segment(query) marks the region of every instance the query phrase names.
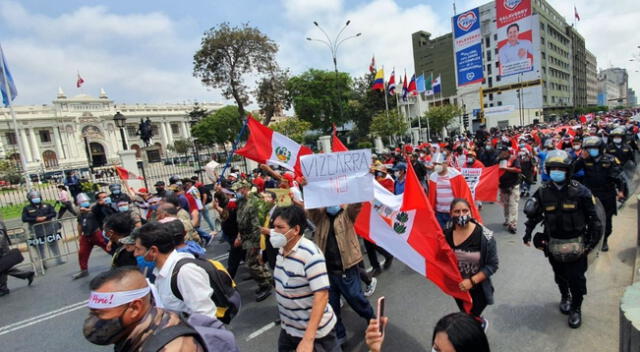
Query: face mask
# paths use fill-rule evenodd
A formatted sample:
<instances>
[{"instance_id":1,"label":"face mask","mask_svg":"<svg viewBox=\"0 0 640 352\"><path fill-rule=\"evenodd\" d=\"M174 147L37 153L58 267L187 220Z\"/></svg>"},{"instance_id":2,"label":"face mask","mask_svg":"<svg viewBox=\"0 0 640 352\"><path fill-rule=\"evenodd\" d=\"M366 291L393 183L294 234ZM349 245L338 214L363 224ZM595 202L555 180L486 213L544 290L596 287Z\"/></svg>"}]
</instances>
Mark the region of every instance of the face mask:
<instances>
[{"instance_id":1,"label":"face mask","mask_svg":"<svg viewBox=\"0 0 640 352\"><path fill-rule=\"evenodd\" d=\"M93 344L105 346L117 343L122 337L125 327L122 325L121 316L106 320L98 318L95 314L90 314L85 321L83 327L83 333L86 339Z\"/></svg>"},{"instance_id":2,"label":"face mask","mask_svg":"<svg viewBox=\"0 0 640 352\"><path fill-rule=\"evenodd\" d=\"M121 206L119 207L118 208L120 212L125 212L129 210L129 206Z\"/></svg>"},{"instance_id":3,"label":"face mask","mask_svg":"<svg viewBox=\"0 0 640 352\"><path fill-rule=\"evenodd\" d=\"M341 207L336 205L337 206L331 206L326 208L326 212L331 215L333 216L337 214L341 209Z\"/></svg>"},{"instance_id":4,"label":"face mask","mask_svg":"<svg viewBox=\"0 0 640 352\"><path fill-rule=\"evenodd\" d=\"M580 150L581 146L579 145L574 145L573 148L575 150Z\"/></svg>"},{"instance_id":5,"label":"face mask","mask_svg":"<svg viewBox=\"0 0 640 352\"><path fill-rule=\"evenodd\" d=\"M599 156L599 149L588 149L588 152L590 156L594 158L598 156Z\"/></svg>"},{"instance_id":6,"label":"face mask","mask_svg":"<svg viewBox=\"0 0 640 352\"><path fill-rule=\"evenodd\" d=\"M473 157L467 157L467 164L473 164L475 160Z\"/></svg>"},{"instance_id":7,"label":"face mask","mask_svg":"<svg viewBox=\"0 0 640 352\"><path fill-rule=\"evenodd\" d=\"M273 229L271 229L270 232L269 240L271 244L274 248L281 248L285 246L288 242L286 235L291 229L284 234L277 232Z\"/></svg>"},{"instance_id":8,"label":"face mask","mask_svg":"<svg viewBox=\"0 0 640 352\"><path fill-rule=\"evenodd\" d=\"M104 199L106 205L107 204L111 204L112 202L111 198L109 197L108 197Z\"/></svg>"},{"instance_id":9,"label":"face mask","mask_svg":"<svg viewBox=\"0 0 640 352\"><path fill-rule=\"evenodd\" d=\"M31 201L34 204L40 204L41 202L41 198L32 198Z\"/></svg>"},{"instance_id":10,"label":"face mask","mask_svg":"<svg viewBox=\"0 0 640 352\"><path fill-rule=\"evenodd\" d=\"M521 148L525 148L525 144L524 143L520 143L522 144L519 144L520 149Z\"/></svg>"},{"instance_id":11,"label":"face mask","mask_svg":"<svg viewBox=\"0 0 640 352\"><path fill-rule=\"evenodd\" d=\"M486 146L485 147L486 150L491 150L492 147L488 145Z\"/></svg>"},{"instance_id":12,"label":"face mask","mask_svg":"<svg viewBox=\"0 0 640 352\"><path fill-rule=\"evenodd\" d=\"M564 182L566 177L566 173L565 171L557 170L551 170L549 175L552 181L559 183Z\"/></svg>"},{"instance_id":13,"label":"face mask","mask_svg":"<svg viewBox=\"0 0 640 352\"><path fill-rule=\"evenodd\" d=\"M375 177L383 177L386 175L382 172L378 171L375 172Z\"/></svg>"},{"instance_id":14,"label":"face mask","mask_svg":"<svg viewBox=\"0 0 640 352\"><path fill-rule=\"evenodd\" d=\"M460 226L466 226L470 221L471 217L468 215L464 215L460 216L454 216L452 217L452 221L456 224Z\"/></svg>"},{"instance_id":15,"label":"face mask","mask_svg":"<svg viewBox=\"0 0 640 352\"><path fill-rule=\"evenodd\" d=\"M136 257L137 266L140 268L154 268L155 266L155 262L153 261L148 261L144 259L144 258L146 254L145 255L137 256Z\"/></svg>"},{"instance_id":16,"label":"face mask","mask_svg":"<svg viewBox=\"0 0 640 352\"><path fill-rule=\"evenodd\" d=\"M244 198L245 197L244 195L240 193L236 193L236 199L240 200Z\"/></svg>"},{"instance_id":17,"label":"face mask","mask_svg":"<svg viewBox=\"0 0 640 352\"><path fill-rule=\"evenodd\" d=\"M613 143L617 144L621 144L622 140L621 138L613 138Z\"/></svg>"},{"instance_id":18,"label":"face mask","mask_svg":"<svg viewBox=\"0 0 640 352\"><path fill-rule=\"evenodd\" d=\"M395 171L397 172L394 172L394 176L397 178L401 177L400 176L400 172L399 171Z\"/></svg>"},{"instance_id":19,"label":"face mask","mask_svg":"<svg viewBox=\"0 0 640 352\"><path fill-rule=\"evenodd\" d=\"M162 188L155 188L155 189L157 193L161 193L165 190Z\"/></svg>"},{"instance_id":20,"label":"face mask","mask_svg":"<svg viewBox=\"0 0 640 352\"><path fill-rule=\"evenodd\" d=\"M119 190L114 190L111 192L115 195L117 195L121 193L121 191Z\"/></svg>"},{"instance_id":21,"label":"face mask","mask_svg":"<svg viewBox=\"0 0 640 352\"><path fill-rule=\"evenodd\" d=\"M437 173L441 173L443 170L443 166L441 165L437 165L434 167L434 171Z\"/></svg>"},{"instance_id":22,"label":"face mask","mask_svg":"<svg viewBox=\"0 0 640 352\"><path fill-rule=\"evenodd\" d=\"M80 207L84 208L88 208L90 207L90 203L88 202L82 202L84 203L80 203Z\"/></svg>"}]
</instances>

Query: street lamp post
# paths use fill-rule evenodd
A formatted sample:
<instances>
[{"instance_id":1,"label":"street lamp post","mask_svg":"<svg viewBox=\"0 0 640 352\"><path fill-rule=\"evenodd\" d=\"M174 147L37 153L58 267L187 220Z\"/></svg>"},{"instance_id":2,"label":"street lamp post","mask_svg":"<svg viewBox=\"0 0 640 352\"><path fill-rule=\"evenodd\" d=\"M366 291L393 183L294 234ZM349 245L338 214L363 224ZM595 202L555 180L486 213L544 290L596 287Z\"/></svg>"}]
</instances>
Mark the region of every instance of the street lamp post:
<instances>
[{"instance_id":1,"label":"street lamp post","mask_svg":"<svg viewBox=\"0 0 640 352\"><path fill-rule=\"evenodd\" d=\"M195 156L195 160L197 167L197 168L196 172L199 176L202 171L202 167L201 167L199 151L197 139L196 138L192 136L193 140L194 152ZM189 123L193 131L193 126L194 126L198 123L200 119L196 116L195 115L191 115L189 121Z\"/></svg>"},{"instance_id":2,"label":"street lamp post","mask_svg":"<svg viewBox=\"0 0 640 352\"><path fill-rule=\"evenodd\" d=\"M317 21L313 22L316 27L321 31L326 39L319 39L308 37L307 36L306 40L311 41L316 41L325 44L330 50L334 67L335 77L335 88L336 94L338 91L338 78L337 57L337 53L339 48L341 44L347 40L352 39L358 37L362 35L359 31L357 34L349 36L343 38L341 37L343 33L350 23L350 20L348 20L333 40L329 36L325 30L321 27ZM342 115L341 110L342 108L340 104L338 104L340 109L339 114Z\"/></svg>"},{"instance_id":3,"label":"street lamp post","mask_svg":"<svg viewBox=\"0 0 640 352\"><path fill-rule=\"evenodd\" d=\"M117 127L119 128L121 136L123 148L123 150L128 150L125 137L124 129L126 126L126 118L124 115L119 112L118 112L114 115L113 119Z\"/></svg>"}]
</instances>

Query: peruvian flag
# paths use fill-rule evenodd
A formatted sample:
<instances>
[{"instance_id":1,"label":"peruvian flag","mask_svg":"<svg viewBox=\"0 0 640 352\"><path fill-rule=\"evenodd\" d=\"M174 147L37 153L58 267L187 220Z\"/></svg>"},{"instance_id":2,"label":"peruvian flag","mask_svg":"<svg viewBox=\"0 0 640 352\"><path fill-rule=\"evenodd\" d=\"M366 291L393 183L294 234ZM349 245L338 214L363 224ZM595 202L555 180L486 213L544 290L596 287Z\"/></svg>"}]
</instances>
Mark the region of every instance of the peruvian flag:
<instances>
[{"instance_id":1,"label":"peruvian flag","mask_svg":"<svg viewBox=\"0 0 640 352\"><path fill-rule=\"evenodd\" d=\"M84 82L83 78L80 76L79 71L77 75L77 80L76 84L77 88L80 88Z\"/></svg>"},{"instance_id":2,"label":"peruvian flag","mask_svg":"<svg viewBox=\"0 0 640 352\"><path fill-rule=\"evenodd\" d=\"M135 174L120 166L115 166L116 171L118 175L121 180L143 180L144 178Z\"/></svg>"},{"instance_id":3,"label":"peruvian flag","mask_svg":"<svg viewBox=\"0 0 640 352\"><path fill-rule=\"evenodd\" d=\"M348 151L348 149L341 141L337 136L336 126L337 125L333 124L332 139L332 151L335 152L341 152Z\"/></svg>"},{"instance_id":4,"label":"peruvian flag","mask_svg":"<svg viewBox=\"0 0 640 352\"><path fill-rule=\"evenodd\" d=\"M474 219L481 223L483 222L480 213L475 205L473 195L470 188L461 172L453 167L448 167L447 170L448 174L446 176L449 180L454 198L465 198L471 207L471 214ZM432 208L436 209L437 193L437 179L439 176L434 171L429 178L429 198Z\"/></svg>"},{"instance_id":5,"label":"peruvian flag","mask_svg":"<svg viewBox=\"0 0 640 352\"><path fill-rule=\"evenodd\" d=\"M303 155L312 154L312 150L305 146L299 144L287 137L261 124L250 115L248 115L248 126L250 134L246 144L243 148L237 150L236 154L240 155L259 163L268 164L275 164L296 172L297 174L302 175L299 158Z\"/></svg>"},{"instance_id":6,"label":"peruvian flag","mask_svg":"<svg viewBox=\"0 0 640 352\"><path fill-rule=\"evenodd\" d=\"M395 69L394 69L391 74L388 84L388 89L387 87L388 93L389 95L393 96L396 94L395 89L396 89L395 78Z\"/></svg>"},{"instance_id":7,"label":"peruvian flag","mask_svg":"<svg viewBox=\"0 0 640 352\"><path fill-rule=\"evenodd\" d=\"M575 20L576 18L579 22L580 21L580 17L577 11L577 9L574 4L574 14Z\"/></svg>"},{"instance_id":8,"label":"peruvian flag","mask_svg":"<svg viewBox=\"0 0 640 352\"><path fill-rule=\"evenodd\" d=\"M479 168L461 168L460 171L469 187L473 196L476 201L494 202L497 201L497 196L499 184L499 178L500 174L499 169L499 165L492 165L494 166Z\"/></svg>"},{"instance_id":9,"label":"peruvian flag","mask_svg":"<svg viewBox=\"0 0 640 352\"><path fill-rule=\"evenodd\" d=\"M367 240L383 248L419 274L429 279L449 295L464 301L465 310L470 311L473 302L468 292L462 292L458 286L462 279L458 267L456 256L446 241L443 233L438 223L434 212L410 163L407 164L408 168L405 191L402 195L394 195L374 180L374 201L365 203L354 224L356 233Z\"/></svg>"}]
</instances>

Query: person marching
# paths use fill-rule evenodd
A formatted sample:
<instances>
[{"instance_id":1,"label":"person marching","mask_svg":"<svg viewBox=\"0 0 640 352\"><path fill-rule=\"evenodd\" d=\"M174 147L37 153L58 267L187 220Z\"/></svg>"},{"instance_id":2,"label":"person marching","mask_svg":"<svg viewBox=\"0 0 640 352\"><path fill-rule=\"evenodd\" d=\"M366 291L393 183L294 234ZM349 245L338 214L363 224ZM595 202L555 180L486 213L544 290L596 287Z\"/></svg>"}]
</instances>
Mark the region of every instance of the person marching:
<instances>
[{"instance_id":1,"label":"person marching","mask_svg":"<svg viewBox=\"0 0 640 352\"><path fill-rule=\"evenodd\" d=\"M535 248L543 250L548 258L554 272L554 279L560 290L561 300L559 307L562 314L568 314L568 325L572 328L578 328L581 324L581 308L583 297L587 292L585 273L587 269L587 255L597 244L602 233L602 225L595 211L595 199L589 189L575 180L571 180L571 157L562 150L549 151L545 159L545 166L551 182L545 183L525 202L524 212L528 219L525 223L526 229L523 241L525 245L530 246L533 231L538 223L543 222L544 232L536 234L533 239Z\"/></svg>"},{"instance_id":2,"label":"person marching","mask_svg":"<svg viewBox=\"0 0 640 352\"><path fill-rule=\"evenodd\" d=\"M625 140L626 134L626 129L623 127L615 127L609 135L610 139L607 148L607 153L616 157L620 161L621 166L625 166L628 161L632 161L635 165L635 154L633 149L629 142Z\"/></svg>"},{"instance_id":3,"label":"person marching","mask_svg":"<svg viewBox=\"0 0 640 352\"><path fill-rule=\"evenodd\" d=\"M604 143L600 137L591 136L584 139L583 144L584 151L583 158L578 159L575 163L575 168L576 172L584 169L584 175L581 182L600 200L605 210L606 218L604 237L602 248L603 253L608 251L608 238L612 232L612 217L617 214L617 198L621 199L625 197L626 181L622 175L622 169L619 160L615 157L604 152Z\"/></svg>"}]
</instances>

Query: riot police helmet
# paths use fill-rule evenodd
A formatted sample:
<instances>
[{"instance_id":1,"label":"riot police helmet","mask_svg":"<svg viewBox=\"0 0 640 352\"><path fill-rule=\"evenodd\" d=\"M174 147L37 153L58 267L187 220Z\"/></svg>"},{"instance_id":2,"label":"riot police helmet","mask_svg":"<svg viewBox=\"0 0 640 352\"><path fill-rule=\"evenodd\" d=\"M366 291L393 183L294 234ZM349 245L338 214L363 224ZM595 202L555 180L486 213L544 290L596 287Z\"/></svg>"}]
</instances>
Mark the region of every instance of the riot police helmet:
<instances>
[{"instance_id":1,"label":"riot police helmet","mask_svg":"<svg viewBox=\"0 0 640 352\"><path fill-rule=\"evenodd\" d=\"M553 150L548 153L545 159L545 167L548 174L552 168L560 168L565 170L570 171L572 163L572 159L566 151L562 150Z\"/></svg>"},{"instance_id":2,"label":"riot police helmet","mask_svg":"<svg viewBox=\"0 0 640 352\"><path fill-rule=\"evenodd\" d=\"M549 138L544 141L544 145L543 145L545 149L550 150L555 149L554 141L553 138Z\"/></svg>"},{"instance_id":3,"label":"riot police helmet","mask_svg":"<svg viewBox=\"0 0 640 352\"><path fill-rule=\"evenodd\" d=\"M117 195L121 193L122 192L122 188L120 184L115 184L115 183L109 185L109 189L111 193Z\"/></svg>"},{"instance_id":4,"label":"riot police helmet","mask_svg":"<svg viewBox=\"0 0 640 352\"><path fill-rule=\"evenodd\" d=\"M601 138L597 136L589 136L584 139L582 145L583 149L601 149L603 146L603 142Z\"/></svg>"},{"instance_id":5,"label":"riot police helmet","mask_svg":"<svg viewBox=\"0 0 640 352\"><path fill-rule=\"evenodd\" d=\"M32 190L27 193L27 200L31 201L34 199L41 199L41 194L40 192L35 190Z\"/></svg>"},{"instance_id":6,"label":"riot police helmet","mask_svg":"<svg viewBox=\"0 0 640 352\"><path fill-rule=\"evenodd\" d=\"M169 184L172 185L170 184L175 184L179 182L181 180L180 176L176 175L174 175L169 178Z\"/></svg>"},{"instance_id":7,"label":"riot police helmet","mask_svg":"<svg viewBox=\"0 0 640 352\"><path fill-rule=\"evenodd\" d=\"M611 137L625 137L626 135L626 131L625 127L621 126L613 129L610 134Z\"/></svg>"},{"instance_id":8,"label":"riot police helmet","mask_svg":"<svg viewBox=\"0 0 640 352\"><path fill-rule=\"evenodd\" d=\"M76 196L76 200L77 204L81 204L86 202L90 202L90 198L87 194L83 192L84 193L80 193Z\"/></svg>"}]
</instances>

